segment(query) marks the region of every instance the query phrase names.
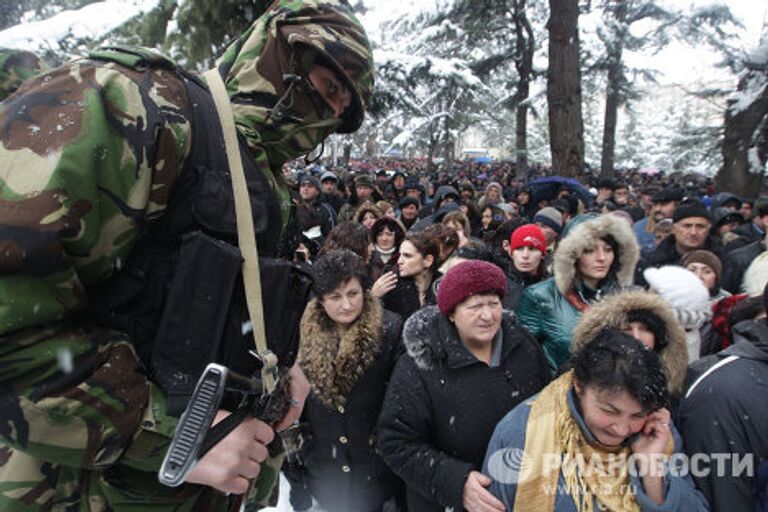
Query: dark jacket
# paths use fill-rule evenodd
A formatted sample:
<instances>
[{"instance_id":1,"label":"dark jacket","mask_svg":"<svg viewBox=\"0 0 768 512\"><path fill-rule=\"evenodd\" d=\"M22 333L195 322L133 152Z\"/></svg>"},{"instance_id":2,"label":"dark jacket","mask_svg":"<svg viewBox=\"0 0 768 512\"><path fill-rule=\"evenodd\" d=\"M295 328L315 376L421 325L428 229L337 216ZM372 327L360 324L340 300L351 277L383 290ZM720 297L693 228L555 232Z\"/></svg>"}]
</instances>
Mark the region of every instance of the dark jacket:
<instances>
[{"instance_id":1,"label":"dark jacket","mask_svg":"<svg viewBox=\"0 0 768 512\"><path fill-rule=\"evenodd\" d=\"M727 253L733 251L750 244L764 239L765 233L758 230L757 226L752 222L747 222L733 229L730 233L739 237L729 242L725 247L725 252Z\"/></svg>"},{"instance_id":2,"label":"dark jacket","mask_svg":"<svg viewBox=\"0 0 768 512\"><path fill-rule=\"evenodd\" d=\"M764 241L760 240L726 254L723 259L723 274L720 287L733 294L739 293L744 275L749 266L755 258L766 250L766 246Z\"/></svg>"},{"instance_id":3,"label":"dark jacket","mask_svg":"<svg viewBox=\"0 0 768 512\"><path fill-rule=\"evenodd\" d=\"M376 249L374 251L369 264L369 275L373 283L386 271L393 271L397 269L397 262L399 258L399 251L396 250L388 257L386 262L381 258L381 254Z\"/></svg>"},{"instance_id":4,"label":"dark jacket","mask_svg":"<svg viewBox=\"0 0 768 512\"><path fill-rule=\"evenodd\" d=\"M301 418L308 440L301 451L299 459L286 465L285 473L291 484L291 504L299 511L310 507L312 496L326 510L344 512L380 511L384 502L402 494L401 482L387 467L376 451L376 425L389 379L402 346L399 341L402 322L396 314L383 310L376 299L368 297L363 313L346 334L354 350L345 352L344 338L339 342L337 331L317 301L310 302L302 321L302 345L301 364L312 386L312 392L307 399Z\"/></svg>"},{"instance_id":5,"label":"dark jacket","mask_svg":"<svg viewBox=\"0 0 768 512\"><path fill-rule=\"evenodd\" d=\"M395 288L382 297L382 302L385 308L398 314L405 320L406 320L416 311L422 307L419 298L419 292L413 279L408 276L403 278L398 278L397 283ZM434 276L427 290L423 306L436 304L436 298L434 290L434 283L440 277L439 273Z\"/></svg>"},{"instance_id":6,"label":"dark jacket","mask_svg":"<svg viewBox=\"0 0 768 512\"><path fill-rule=\"evenodd\" d=\"M511 269L506 272L507 280L507 292L502 302L505 309L514 311L519 303L523 293L526 288L544 280L548 277L544 272L539 276L535 276L531 274L519 272L514 266L514 263L510 263L509 268ZM544 266L542 261L541 267Z\"/></svg>"},{"instance_id":7,"label":"dark jacket","mask_svg":"<svg viewBox=\"0 0 768 512\"><path fill-rule=\"evenodd\" d=\"M656 268L669 265L680 266L684 255L679 253L676 248L676 239L674 234L670 234L662 240L653 252L648 253L648 255L641 260L637 266L636 278L636 282L644 286L647 284L643 278L642 273L645 269L653 267ZM722 245L712 235L708 235L703 247L701 249L709 251L722 258Z\"/></svg>"},{"instance_id":8,"label":"dark jacket","mask_svg":"<svg viewBox=\"0 0 768 512\"><path fill-rule=\"evenodd\" d=\"M453 196L457 205L460 203L460 196L454 187L448 186L442 186L436 191L432 205L424 205L420 211L420 220L410 228L410 231L417 232L422 230L434 223L439 222L438 218L437 218L439 210L447 195L448 196ZM446 212L442 212L444 216Z\"/></svg>"},{"instance_id":9,"label":"dark jacket","mask_svg":"<svg viewBox=\"0 0 768 512\"><path fill-rule=\"evenodd\" d=\"M768 493L764 485L758 489L754 477L749 475L735 476L731 464L736 459L730 454L737 454L743 461L746 454L754 454L754 472L764 471L768 460L768 408L765 403L768 392L768 326L764 320L741 322L734 327L733 334L737 343L717 354L696 361L689 369L689 380L692 384L680 406L678 420L688 454L729 454L724 464L725 474L718 474L718 465L713 458L711 464L702 464L704 470L709 469L709 474L694 475L695 482L711 504L713 511L757 511L757 495L764 499Z\"/></svg>"},{"instance_id":10,"label":"dark jacket","mask_svg":"<svg viewBox=\"0 0 768 512\"><path fill-rule=\"evenodd\" d=\"M487 444L498 421L522 400L538 392L549 380L549 371L540 345L517 323L512 312L505 312L501 324L502 350L500 367L492 368L475 358L462 343L455 327L434 305L420 310L406 322L402 338L408 353L399 359L392 377L379 423L379 448L386 462L406 483L409 510L421 512L442 511L447 507L462 511L463 488L469 472L480 469Z\"/></svg>"}]
</instances>

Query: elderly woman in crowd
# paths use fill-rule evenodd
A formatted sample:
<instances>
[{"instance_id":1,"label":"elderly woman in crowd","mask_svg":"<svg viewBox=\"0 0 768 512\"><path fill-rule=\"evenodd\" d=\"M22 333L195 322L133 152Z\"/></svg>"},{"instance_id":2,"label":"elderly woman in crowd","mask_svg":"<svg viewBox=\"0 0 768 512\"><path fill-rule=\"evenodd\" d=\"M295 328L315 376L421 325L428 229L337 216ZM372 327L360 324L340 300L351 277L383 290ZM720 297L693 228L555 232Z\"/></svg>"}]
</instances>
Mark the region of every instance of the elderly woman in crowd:
<instances>
[{"instance_id":1,"label":"elderly woman in crowd","mask_svg":"<svg viewBox=\"0 0 768 512\"><path fill-rule=\"evenodd\" d=\"M659 353L667 378L668 391L673 403L682 397L688 362L686 335L670 308L658 294L642 290L628 290L609 296L592 306L583 314L574 331L571 347L572 354L578 352L603 329L610 328L620 330L634 337L650 350Z\"/></svg>"},{"instance_id":2,"label":"elderly woman in crowd","mask_svg":"<svg viewBox=\"0 0 768 512\"><path fill-rule=\"evenodd\" d=\"M682 447L667 408L667 383L661 358L634 338L617 330L605 329L589 340L573 358L573 368L548 385L539 395L517 406L498 425L488 447L483 472L493 479L490 489L510 512L583 512L597 510L662 512L709 510L706 501L689 477L666 471L657 463L681 451Z\"/></svg>"},{"instance_id":3,"label":"elderly woman in crowd","mask_svg":"<svg viewBox=\"0 0 768 512\"><path fill-rule=\"evenodd\" d=\"M490 495L485 487L491 482L479 472L486 446L495 425L504 414L527 397L539 391L548 382L549 374L546 361L539 345L525 330L518 326L513 315L502 310L501 300L505 291L506 276L497 266L483 261L465 261L451 268L443 278L438 291L438 305L424 308L407 320L402 336L408 354L400 358L391 379L379 424L379 448L387 464L406 482L408 509L421 512L452 510L484 510L484 503L503 511L501 503Z\"/></svg>"},{"instance_id":4,"label":"elderly woman in crowd","mask_svg":"<svg viewBox=\"0 0 768 512\"><path fill-rule=\"evenodd\" d=\"M571 334L580 316L592 304L607 294L632 285L636 265L639 258L639 247L631 227L626 221L610 214L596 215L583 215L575 218L564 232L564 236L554 253L552 277L525 289L517 309L519 321L541 342L553 373L570 357Z\"/></svg>"},{"instance_id":5,"label":"elderly woman in crowd","mask_svg":"<svg viewBox=\"0 0 768 512\"><path fill-rule=\"evenodd\" d=\"M401 483L388 469L376 451L376 421L381 409L388 381L400 351L401 320L397 315L386 311L367 289L369 281L365 264L360 257L348 250L336 250L323 255L314 265L316 298L309 303L302 318L299 361L313 389L301 414L307 440L297 460L287 467L285 472L291 484L291 502L295 510L305 510L311 506L313 497L325 510L357 512L364 511L379 512L387 501L394 503L396 496L401 495Z\"/></svg>"}]
</instances>

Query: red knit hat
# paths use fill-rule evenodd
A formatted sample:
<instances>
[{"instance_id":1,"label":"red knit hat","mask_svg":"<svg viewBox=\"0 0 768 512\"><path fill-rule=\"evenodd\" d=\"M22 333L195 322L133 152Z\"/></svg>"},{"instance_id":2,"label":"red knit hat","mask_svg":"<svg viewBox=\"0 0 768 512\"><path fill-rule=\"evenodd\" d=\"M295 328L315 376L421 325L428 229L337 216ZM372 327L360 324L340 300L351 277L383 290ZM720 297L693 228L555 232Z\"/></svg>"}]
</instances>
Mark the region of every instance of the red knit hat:
<instances>
[{"instance_id":1,"label":"red knit hat","mask_svg":"<svg viewBox=\"0 0 768 512\"><path fill-rule=\"evenodd\" d=\"M518 248L527 246L540 251L542 254L546 254L546 240L542 230L537 224L527 224L522 226L521 226L514 231L510 239L510 251L513 251Z\"/></svg>"},{"instance_id":2,"label":"red knit hat","mask_svg":"<svg viewBox=\"0 0 768 512\"><path fill-rule=\"evenodd\" d=\"M457 264L450 268L446 274L440 279L437 295L437 303L441 312L445 315L451 314L456 306L472 295L491 293L495 293L502 299L506 293L506 277L502 270L494 264L479 260L469 260Z\"/></svg>"}]
</instances>

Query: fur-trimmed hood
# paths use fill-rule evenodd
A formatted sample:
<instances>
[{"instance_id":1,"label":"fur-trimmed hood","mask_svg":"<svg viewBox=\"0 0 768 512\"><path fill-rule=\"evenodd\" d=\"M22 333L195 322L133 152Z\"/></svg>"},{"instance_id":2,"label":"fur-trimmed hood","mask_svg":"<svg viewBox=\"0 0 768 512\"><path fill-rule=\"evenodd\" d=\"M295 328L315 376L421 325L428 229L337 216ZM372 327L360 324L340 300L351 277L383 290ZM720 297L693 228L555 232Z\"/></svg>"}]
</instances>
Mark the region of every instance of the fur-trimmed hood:
<instances>
[{"instance_id":1,"label":"fur-trimmed hood","mask_svg":"<svg viewBox=\"0 0 768 512\"><path fill-rule=\"evenodd\" d=\"M346 397L364 373L374 362L379 354L384 333L384 311L379 301L366 292L364 307L359 318L340 338L334 322L328 316L319 299L315 298L308 304L301 321L301 347L299 353L299 362L307 377L317 398L331 409L346 403Z\"/></svg>"},{"instance_id":2,"label":"fur-trimmed hood","mask_svg":"<svg viewBox=\"0 0 768 512\"><path fill-rule=\"evenodd\" d=\"M440 311L436 305L421 308L409 317L403 328L403 342L407 352L421 370L429 370L442 364L454 367L458 367L476 363L477 359L462 345L455 327ZM504 309L500 329L504 332L516 321L514 313ZM505 336L505 351L507 341Z\"/></svg>"},{"instance_id":3,"label":"fur-trimmed hood","mask_svg":"<svg viewBox=\"0 0 768 512\"><path fill-rule=\"evenodd\" d=\"M619 287L627 287L633 283L635 268L640 256L640 250L634 233L627 221L614 215L604 214L584 221L568 230L567 235L560 241L554 254L553 267L555 282L558 289L564 296L572 289L576 275L576 261L582 255L584 251L595 246L596 242L607 235L611 235L616 241L618 245L618 270L611 276Z\"/></svg>"},{"instance_id":4,"label":"fur-trimmed hood","mask_svg":"<svg viewBox=\"0 0 768 512\"><path fill-rule=\"evenodd\" d=\"M573 333L571 348L572 353L579 351L604 328L621 328L627 325L629 312L635 310L646 310L658 317L664 323L666 330L667 346L659 353L668 376L668 389L673 396L678 397L682 395L688 362L688 351L686 341L686 334L677 320L674 313L658 294L641 290L633 290L608 296L601 301L593 304L582 316Z\"/></svg>"}]
</instances>

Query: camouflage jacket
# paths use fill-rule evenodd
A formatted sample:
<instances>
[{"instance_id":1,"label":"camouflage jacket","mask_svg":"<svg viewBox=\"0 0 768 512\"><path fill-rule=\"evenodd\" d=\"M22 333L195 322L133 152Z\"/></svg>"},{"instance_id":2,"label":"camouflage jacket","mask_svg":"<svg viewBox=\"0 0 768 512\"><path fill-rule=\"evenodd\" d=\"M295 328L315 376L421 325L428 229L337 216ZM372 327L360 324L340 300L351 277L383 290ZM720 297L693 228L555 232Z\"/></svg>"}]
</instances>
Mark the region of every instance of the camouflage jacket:
<instances>
[{"instance_id":1,"label":"camouflage jacket","mask_svg":"<svg viewBox=\"0 0 768 512\"><path fill-rule=\"evenodd\" d=\"M47 65L37 56L28 51L0 48L0 102L17 90L24 81L47 70Z\"/></svg>"},{"instance_id":2,"label":"camouflage jacket","mask_svg":"<svg viewBox=\"0 0 768 512\"><path fill-rule=\"evenodd\" d=\"M127 66L119 63L82 59L27 81L0 106L0 434L0 508L10 510L118 510L129 507L151 510L222 510L227 501L213 490L187 484L173 490L159 485L156 473L177 421L166 414L165 395L145 374L130 339L124 334L93 325L82 313L88 304L90 290L109 280L133 251L146 221L164 215L174 185L192 148L189 106L184 84L172 66ZM290 204L279 170L282 164L315 146L332 132L357 129L374 80L370 47L357 19L336 0L280 0L236 41L217 64L229 92L237 125L260 171L268 178L283 207L283 226ZM340 120L328 118L328 112L319 107L310 87L289 87L282 79L287 72L306 73L306 63L292 56L311 53L335 65L355 94L355 108ZM263 471L260 481L275 481L275 471Z\"/></svg>"}]
</instances>

